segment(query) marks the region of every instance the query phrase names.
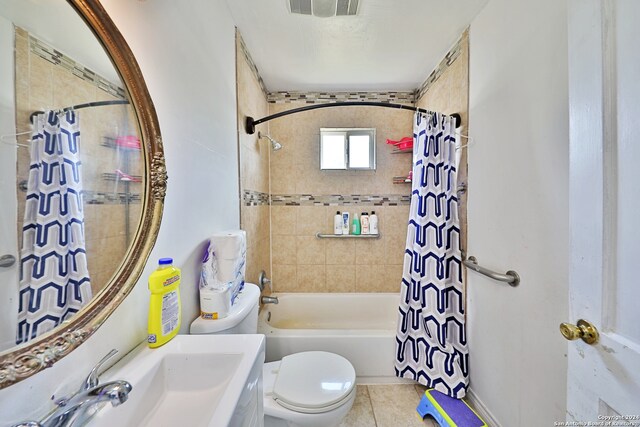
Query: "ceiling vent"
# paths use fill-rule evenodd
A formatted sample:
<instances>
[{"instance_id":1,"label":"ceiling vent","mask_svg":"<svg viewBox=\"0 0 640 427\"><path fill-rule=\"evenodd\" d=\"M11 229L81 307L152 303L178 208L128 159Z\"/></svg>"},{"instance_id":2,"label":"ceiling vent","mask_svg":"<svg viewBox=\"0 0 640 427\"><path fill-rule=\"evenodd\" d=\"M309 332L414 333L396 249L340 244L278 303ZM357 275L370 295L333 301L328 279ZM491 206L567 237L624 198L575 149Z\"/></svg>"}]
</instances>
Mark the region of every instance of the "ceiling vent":
<instances>
[{"instance_id":1,"label":"ceiling vent","mask_svg":"<svg viewBox=\"0 0 640 427\"><path fill-rule=\"evenodd\" d=\"M356 15L358 10L359 0L289 0L290 12L295 14L310 15L318 17L348 16L352 15Z\"/></svg>"}]
</instances>

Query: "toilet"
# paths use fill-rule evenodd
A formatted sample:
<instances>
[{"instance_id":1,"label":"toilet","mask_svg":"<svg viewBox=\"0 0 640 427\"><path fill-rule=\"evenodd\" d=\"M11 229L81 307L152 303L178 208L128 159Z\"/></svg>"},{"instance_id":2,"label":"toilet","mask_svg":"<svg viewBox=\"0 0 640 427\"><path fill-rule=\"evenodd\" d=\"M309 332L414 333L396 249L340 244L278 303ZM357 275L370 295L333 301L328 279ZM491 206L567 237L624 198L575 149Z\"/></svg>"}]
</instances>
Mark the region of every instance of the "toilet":
<instances>
[{"instance_id":1,"label":"toilet","mask_svg":"<svg viewBox=\"0 0 640 427\"><path fill-rule=\"evenodd\" d=\"M308 351L289 355L278 361L265 363L263 367L263 403L265 418L265 427L333 427L339 425L351 408L355 399L356 390L355 383L356 377L354 368L348 360L339 355L322 351ZM257 285L246 283L227 317L215 320L206 320L199 317L190 325L190 334L256 334L257 330L260 291Z\"/></svg>"}]
</instances>

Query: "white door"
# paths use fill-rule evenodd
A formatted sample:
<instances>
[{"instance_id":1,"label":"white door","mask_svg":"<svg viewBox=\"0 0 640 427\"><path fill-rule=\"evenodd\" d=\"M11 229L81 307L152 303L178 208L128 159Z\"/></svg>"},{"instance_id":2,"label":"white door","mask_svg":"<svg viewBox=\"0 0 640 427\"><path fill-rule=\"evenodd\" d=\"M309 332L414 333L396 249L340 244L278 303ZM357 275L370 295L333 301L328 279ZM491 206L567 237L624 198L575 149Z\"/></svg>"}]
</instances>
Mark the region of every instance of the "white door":
<instances>
[{"instance_id":1,"label":"white door","mask_svg":"<svg viewBox=\"0 0 640 427\"><path fill-rule=\"evenodd\" d=\"M604 425L640 425L640 24L640 0L569 0L569 9L570 167L570 224L571 238L570 293L570 317L567 322L575 324L580 318L590 322L599 330L599 341L591 346L579 339L568 343L568 383L567 420L581 423L604 421Z\"/></svg>"}]
</instances>

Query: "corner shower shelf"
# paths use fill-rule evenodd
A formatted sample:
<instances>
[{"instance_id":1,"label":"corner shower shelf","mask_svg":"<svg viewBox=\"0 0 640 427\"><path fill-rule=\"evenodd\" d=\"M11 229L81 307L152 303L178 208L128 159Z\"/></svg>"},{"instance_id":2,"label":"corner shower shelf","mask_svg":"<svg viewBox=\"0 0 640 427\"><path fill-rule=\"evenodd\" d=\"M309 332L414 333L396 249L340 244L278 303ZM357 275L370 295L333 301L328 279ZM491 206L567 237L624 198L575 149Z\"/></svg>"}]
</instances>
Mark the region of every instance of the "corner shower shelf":
<instances>
[{"instance_id":1,"label":"corner shower shelf","mask_svg":"<svg viewBox=\"0 0 640 427\"><path fill-rule=\"evenodd\" d=\"M411 184L412 182L412 180L406 177L393 177L393 184Z\"/></svg>"},{"instance_id":2,"label":"corner shower shelf","mask_svg":"<svg viewBox=\"0 0 640 427\"><path fill-rule=\"evenodd\" d=\"M409 148L411 149L406 149L402 150L398 149L395 149L391 151L391 154L403 154L407 153L412 154L413 152L413 148Z\"/></svg>"},{"instance_id":3,"label":"corner shower shelf","mask_svg":"<svg viewBox=\"0 0 640 427\"><path fill-rule=\"evenodd\" d=\"M366 234L354 235L350 234L346 235L328 234L318 233L316 235L317 238L327 238L344 239L357 238L372 239L376 239L380 238L381 234Z\"/></svg>"}]
</instances>

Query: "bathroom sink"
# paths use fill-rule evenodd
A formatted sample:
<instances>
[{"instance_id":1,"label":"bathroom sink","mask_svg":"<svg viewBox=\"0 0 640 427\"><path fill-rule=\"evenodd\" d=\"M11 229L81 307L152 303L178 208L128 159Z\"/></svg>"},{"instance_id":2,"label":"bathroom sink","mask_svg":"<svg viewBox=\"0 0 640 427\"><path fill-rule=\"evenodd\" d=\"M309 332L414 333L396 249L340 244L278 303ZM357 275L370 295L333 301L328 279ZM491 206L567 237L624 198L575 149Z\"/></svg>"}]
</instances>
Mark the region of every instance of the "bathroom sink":
<instances>
[{"instance_id":1,"label":"bathroom sink","mask_svg":"<svg viewBox=\"0 0 640 427\"><path fill-rule=\"evenodd\" d=\"M101 376L101 382L121 379L129 382L133 387L128 400L115 408L108 404L95 415L89 425L94 426L208 426L249 425L262 418L262 367L264 360L264 335L178 335L172 341L157 349L149 349L144 342Z\"/></svg>"}]
</instances>

